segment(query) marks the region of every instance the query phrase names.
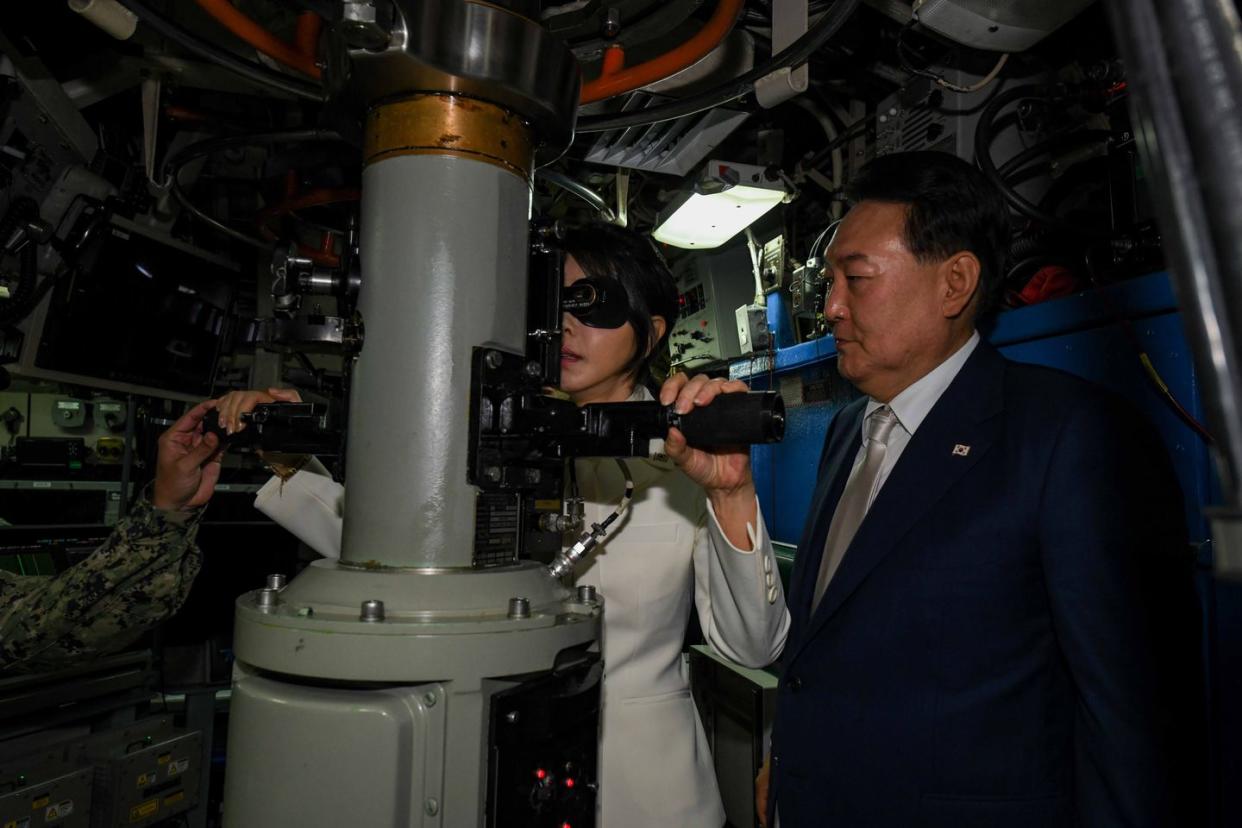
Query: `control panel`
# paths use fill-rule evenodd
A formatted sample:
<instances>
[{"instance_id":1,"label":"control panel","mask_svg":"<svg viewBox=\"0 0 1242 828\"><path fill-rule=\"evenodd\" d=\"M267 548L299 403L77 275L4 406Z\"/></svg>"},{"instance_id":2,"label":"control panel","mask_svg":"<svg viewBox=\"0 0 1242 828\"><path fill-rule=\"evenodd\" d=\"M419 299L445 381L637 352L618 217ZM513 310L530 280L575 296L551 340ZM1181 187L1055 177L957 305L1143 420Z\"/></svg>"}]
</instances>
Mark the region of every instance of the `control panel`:
<instances>
[{"instance_id":1,"label":"control panel","mask_svg":"<svg viewBox=\"0 0 1242 828\"><path fill-rule=\"evenodd\" d=\"M598 789L596 736L599 725L600 701L599 691L603 665L596 654L578 650L549 673L495 694L491 702L487 812L486 828L590 828L594 826Z\"/></svg>"},{"instance_id":2,"label":"control panel","mask_svg":"<svg viewBox=\"0 0 1242 828\"><path fill-rule=\"evenodd\" d=\"M751 302L754 295L754 271L749 252L744 244L716 251L702 253L679 261L674 269L680 300L680 315L669 339L672 365L683 370L701 369L739 357L741 353L735 310Z\"/></svg>"}]
</instances>

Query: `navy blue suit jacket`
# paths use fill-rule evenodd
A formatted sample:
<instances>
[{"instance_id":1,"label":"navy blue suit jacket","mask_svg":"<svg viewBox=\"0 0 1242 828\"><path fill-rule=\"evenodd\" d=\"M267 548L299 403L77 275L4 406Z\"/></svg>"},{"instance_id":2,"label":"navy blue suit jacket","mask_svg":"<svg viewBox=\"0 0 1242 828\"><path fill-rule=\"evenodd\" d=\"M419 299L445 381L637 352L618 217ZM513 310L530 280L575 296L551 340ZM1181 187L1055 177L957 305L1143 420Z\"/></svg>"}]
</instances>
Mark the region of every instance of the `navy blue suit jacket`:
<instances>
[{"instance_id":1,"label":"navy blue suit jacket","mask_svg":"<svg viewBox=\"0 0 1242 828\"><path fill-rule=\"evenodd\" d=\"M817 485L791 577L791 629L782 662L773 745L772 797L784 828L807 826L927 827L1201 826L1201 799L1190 792L1202 723L1196 606L1181 498L1163 446L1137 412L1095 386L1061 372L1007 361L987 343L981 343L912 438L874 502L814 615L809 609L827 529L859 446L865 398L841 410L828 428Z\"/></svg>"}]
</instances>

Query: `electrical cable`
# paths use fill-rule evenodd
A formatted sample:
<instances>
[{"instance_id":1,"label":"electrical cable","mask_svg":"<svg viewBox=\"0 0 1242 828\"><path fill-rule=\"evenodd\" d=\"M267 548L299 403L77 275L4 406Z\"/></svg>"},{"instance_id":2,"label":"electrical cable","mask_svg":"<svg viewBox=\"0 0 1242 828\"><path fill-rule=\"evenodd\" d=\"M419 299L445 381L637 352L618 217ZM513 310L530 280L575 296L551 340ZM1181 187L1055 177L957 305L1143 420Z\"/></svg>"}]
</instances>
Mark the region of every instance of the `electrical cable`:
<instances>
[{"instance_id":1,"label":"electrical cable","mask_svg":"<svg viewBox=\"0 0 1242 828\"><path fill-rule=\"evenodd\" d=\"M1146 351L1140 349L1138 356L1147 376L1166 401L1191 429L1210 445L1216 444L1212 435L1203 424L1188 411L1173 394L1155 367ZM1130 327L1127 321L1126 328Z\"/></svg>"},{"instance_id":2,"label":"electrical cable","mask_svg":"<svg viewBox=\"0 0 1242 828\"><path fill-rule=\"evenodd\" d=\"M625 490L620 501L609 516L599 523L592 524L592 528L581 535L572 547L560 553L554 561L547 566L551 576L558 579L570 573L575 565L604 538L608 529L628 508L634 496L634 481L628 467L622 459L614 458L625 479Z\"/></svg>"},{"instance_id":3,"label":"electrical cable","mask_svg":"<svg viewBox=\"0 0 1242 828\"><path fill-rule=\"evenodd\" d=\"M862 118L841 131L836 138L819 150L801 166L806 169L817 168L838 149L850 141L856 139L866 132L870 125L870 118Z\"/></svg>"},{"instance_id":4,"label":"electrical cable","mask_svg":"<svg viewBox=\"0 0 1242 828\"><path fill-rule=\"evenodd\" d=\"M829 223L821 233L815 239L808 253L807 261L816 257L819 246L825 237L835 228L841 223L842 219L835 219Z\"/></svg>"},{"instance_id":5,"label":"electrical cable","mask_svg":"<svg viewBox=\"0 0 1242 828\"><path fill-rule=\"evenodd\" d=\"M262 250L269 250L274 246L275 242L268 242L256 237L235 230L209 215L192 203L181 187L179 182L174 178L171 184L171 191L184 210L215 231L232 239Z\"/></svg>"},{"instance_id":6,"label":"electrical cable","mask_svg":"<svg viewBox=\"0 0 1242 828\"><path fill-rule=\"evenodd\" d=\"M274 243L235 230L209 215L192 203L181 187L179 176L180 170L193 160L233 148L285 143L326 142L345 140L336 131L312 128L308 129L275 131L209 139L184 146L165 160L165 173L171 192L186 211L216 231L232 239L263 250L270 250Z\"/></svg>"},{"instance_id":7,"label":"electrical cable","mask_svg":"<svg viewBox=\"0 0 1242 828\"><path fill-rule=\"evenodd\" d=\"M141 0L117 0L126 8L159 34L199 57L219 65L253 83L279 90L303 99L319 102L323 102L325 98L323 90L315 85L289 77L252 61L246 60L195 35L159 14Z\"/></svg>"},{"instance_id":8,"label":"electrical cable","mask_svg":"<svg viewBox=\"0 0 1242 828\"><path fill-rule=\"evenodd\" d=\"M1058 90L1053 87L1032 84L1006 90L995 96L980 113L974 136L976 164L988 179L1000 189L1007 203L1021 215L1052 228L1060 230L1076 238L1107 238L1111 234L1089 229L1062 220L1041 209L1017 192L1000 174L991 156L990 148L998 133L994 122L1001 109L1016 101L1034 99L1039 100L1058 97Z\"/></svg>"},{"instance_id":9,"label":"electrical cable","mask_svg":"<svg viewBox=\"0 0 1242 828\"><path fill-rule=\"evenodd\" d=\"M799 39L761 65L732 80L693 96L635 112L594 116L580 119L576 131L581 134L602 132L638 126L644 126L697 113L733 101L751 92L755 83L773 72L803 64L825 43L836 34L861 3L861 0L837 0L829 10Z\"/></svg>"},{"instance_id":10,"label":"electrical cable","mask_svg":"<svg viewBox=\"0 0 1242 828\"><path fill-rule=\"evenodd\" d=\"M1216 441L1211 432L1192 414L1181 404L1154 365L1130 319L1126 318L1112 300L1107 291L1097 288L1093 295L1101 303L1108 314L1119 320L1124 335L1133 348L1147 378L1153 385L1155 389L1187 426L1210 445L1215 445Z\"/></svg>"},{"instance_id":11,"label":"electrical cable","mask_svg":"<svg viewBox=\"0 0 1242 828\"><path fill-rule=\"evenodd\" d=\"M966 94L980 91L985 88L996 79L1007 62L1009 57L1009 53L1003 53L991 70L978 81L969 85L960 85L947 80L944 75L916 67L910 62L906 53L905 35L918 24L918 19L911 19L899 32L896 42L896 50L898 59L903 69L912 74L933 80L938 86L954 92Z\"/></svg>"}]
</instances>

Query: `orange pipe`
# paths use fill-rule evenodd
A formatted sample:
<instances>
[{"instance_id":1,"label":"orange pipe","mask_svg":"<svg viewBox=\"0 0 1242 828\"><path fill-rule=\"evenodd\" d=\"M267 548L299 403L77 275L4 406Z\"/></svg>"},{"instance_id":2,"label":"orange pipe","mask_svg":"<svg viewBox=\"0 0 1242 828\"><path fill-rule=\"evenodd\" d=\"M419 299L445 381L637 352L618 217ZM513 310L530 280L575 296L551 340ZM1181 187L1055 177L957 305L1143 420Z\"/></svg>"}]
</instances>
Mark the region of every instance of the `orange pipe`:
<instances>
[{"instance_id":1,"label":"orange pipe","mask_svg":"<svg viewBox=\"0 0 1242 828\"><path fill-rule=\"evenodd\" d=\"M186 107L177 105L166 105L163 110L165 117L175 121L202 122L213 120L206 113Z\"/></svg>"},{"instance_id":2,"label":"orange pipe","mask_svg":"<svg viewBox=\"0 0 1242 828\"><path fill-rule=\"evenodd\" d=\"M601 100L640 88L682 71L707 55L721 43L732 29L743 8L744 0L718 0L715 10L705 25L689 39L666 53L643 63L611 73L607 72L610 49L604 53L605 71L601 76L584 84L579 102L586 103Z\"/></svg>"},{"instance_id":3,"label":"orange pipe","mask_svg":"<svg viewBox=\"0 0 1242 828\"><path fill-rule=\"evenodd\" d=\"M278 237L275 226L281 218L299 210L331 204L358 201L360 197L360 191L352 188L322 188L287 197L284 201L261 210L256 219L260 235L266 239L275 241ZM318 264L333 267L339 264L339 256L329 250L318 249L298 243L299 253ZM291 177L287 175L285 184L288 189ZM296 189L296 177L291 178Z\"/></svg>"},{"instance_id":4,"label":"orange pipe","mask_svg":"<svg viewBox=\"0 0 1242 828\"><path fill-rule=\"evenodd\" d=\"M294 45L298 52L313 62L318 50L319 38L322 26L322 18L314 12L304 11L298 16L295 31Z\"/></svg>"},{"instance_id":5,"label":"orange pipe","mask_svg":"<svg viewBox=\"0 0 1242 828\"><path fill-rule=\"evenodd\" d=\"M613 75L619 72L624 68L625 58L625 51L623 46L619 44L612 44L604 52L601 70L601 78Z\"/></svg>"},{"instance_id":6,"label":"orange pipe","mask_svg":"<svg viewBox=\"0 0 1242 828\"><path fill-rule=\"evenodd\" d=\"M322 75L320 68L315 64L314 59L293 46L277 38L250 18L238 10L227 0L196 0L199 6L208 14L237 37L278 62L317 79Z\"/></svg>"}]
</instances>

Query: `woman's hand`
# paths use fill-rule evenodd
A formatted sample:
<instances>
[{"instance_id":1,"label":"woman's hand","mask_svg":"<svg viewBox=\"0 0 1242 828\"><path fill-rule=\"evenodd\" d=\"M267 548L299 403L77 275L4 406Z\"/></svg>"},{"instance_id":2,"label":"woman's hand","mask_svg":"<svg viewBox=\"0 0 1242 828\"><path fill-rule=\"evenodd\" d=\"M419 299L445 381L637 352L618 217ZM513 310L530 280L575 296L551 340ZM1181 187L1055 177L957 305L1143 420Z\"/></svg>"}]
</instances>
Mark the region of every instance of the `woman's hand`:
<instances>
[{"instance_id":1,"label":"woman's hand","mask_svg":"<svg viewBox=\"0 0 1242 828\"><path fill-rule=\"evenodd\" d=\"M300 395L295 389L269 388L265 391L259 390L233 391L219 398L216 402L220 425L230 434L243 430L246 424L241 420L241 414L250 412L259 404L278 402L302 402Z\"/></svg>"},{"instance_id":2,"label":"woman's hand","mask_svg":"<svg viewBox=\"0 0 1242 828\"><path fill-rule=\"evenodd\" d=\"M690 447L680 429L671 427L665 440L665 452L689 478L703 487L722 530L730 542L739 549L750 549L751 543L746 526L755 522L757 513L755 490L750 465L749 446L702 449ZM660 389L660 402L664 405L672 405L677 413L684 414L698 407L706 407L720 394L743 392L749 390L744 383L699 375L692 378L679 374L669 378Z\"/></svg>"},{"instance_id":3,"label":"woman's hand","mask_svg":"<svg viewBox=\"0 0 1242 828\"><path fill-rule=\"evenodd\" d=\"M671 428L665 442L666 454L681 468L684 473L708 492L709 496L715 493L727 495L743 490L753 496L753 481L751 476L749 447L745 446L704 449L690 447L680 429ZM669 378L660 389L660 401L663 406L672 404L677 413L684 414L694 409L708 406L720 394L744 392L749 390L744 383L699 375L692 378L678 374Z\"/></svg>"}]
</instances>

